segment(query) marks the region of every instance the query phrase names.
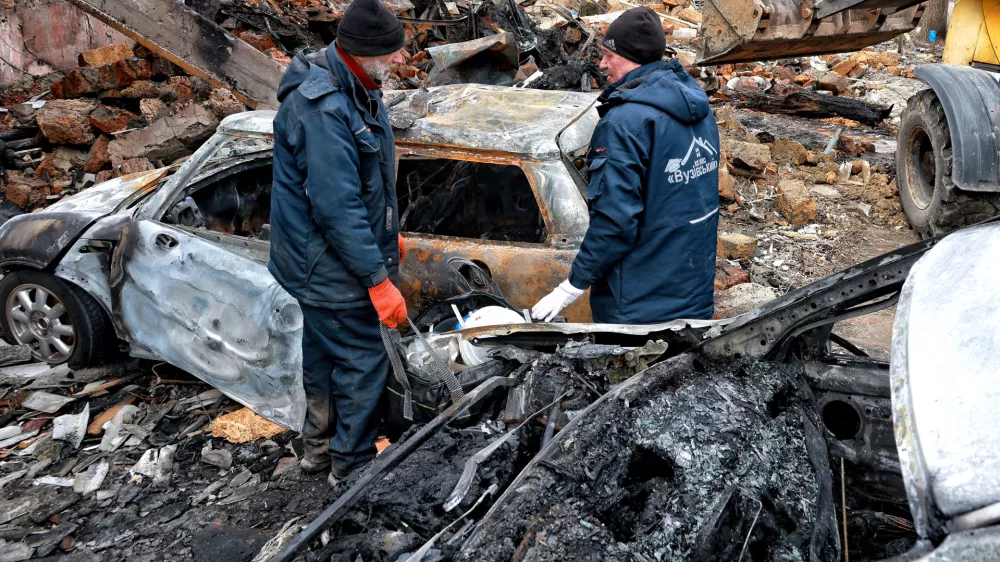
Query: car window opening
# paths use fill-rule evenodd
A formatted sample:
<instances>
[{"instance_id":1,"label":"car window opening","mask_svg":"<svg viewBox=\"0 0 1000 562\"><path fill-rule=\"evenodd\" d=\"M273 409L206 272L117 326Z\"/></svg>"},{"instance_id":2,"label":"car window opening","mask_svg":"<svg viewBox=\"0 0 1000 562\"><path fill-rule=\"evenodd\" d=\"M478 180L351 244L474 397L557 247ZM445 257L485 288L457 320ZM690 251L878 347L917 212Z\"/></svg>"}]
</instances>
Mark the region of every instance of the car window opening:
<instances>
[{"instance_id":1,"label":"car window opening","mask_svg":"<svg viewBox=\"0 0 1000 562\"><path fill-rule=\"evenodd\" d=\"M272 182L272 169L269 159L255 165L230 174L193 192L173 206L164 217L164 222L194 228L199 228L249 238L269 240L270 199Z\"/></svg>"},{"instance_id":2,"label":"car window opening","mask_svg":"<svg viewBox=\"0 0 1000 562\"><path fill-rule=\"evenodd\" d=\"M397 179L397 192L401 221L400 231L490 240L537 243L544 242L546 235L545 226L530 183L524 172L518 166L431 158L402 158L399 163Z\"/></svg>"}]
</instances>

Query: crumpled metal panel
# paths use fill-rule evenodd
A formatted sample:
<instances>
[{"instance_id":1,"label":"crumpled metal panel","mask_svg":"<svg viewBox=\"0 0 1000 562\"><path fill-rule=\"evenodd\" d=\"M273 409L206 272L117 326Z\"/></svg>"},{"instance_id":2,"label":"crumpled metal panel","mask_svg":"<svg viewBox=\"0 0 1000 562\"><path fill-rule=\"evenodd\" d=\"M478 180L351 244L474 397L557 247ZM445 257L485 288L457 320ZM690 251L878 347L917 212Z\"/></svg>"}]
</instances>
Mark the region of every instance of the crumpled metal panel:
<instances>
[{"instance_id":1,"label":"crumpled metal panel","mask_svg":"<svg viewBox=\"0 0 1000 562\"><path fill-rule=\"evenodd\" d=\"M108 252L96 251L90 246L90 239L81 239L76 242L64 256L54 270L55 275L80 287L92 296L96 298L110 316L112 312L112 307L108 277Z\"/></svg>"},{"instance_id":2,"label":"crumpled metal panel","mask_svg":"<svg viewBox=\"0 0 1000 562\"><path fill-rule=\"evenodd\" d=\"M57 212L48 211L39 213L29 213L15 216L0 226L0 267L8 267L14 265L22 265L43 269L47 267L95 221L101 217L101 212Z\"/></svg>"},{"instance_id":3,"label":"crumpled metal panel","mask_svg":"<svg viewBox=\"0 0 1000 562\"><path fill-rule=\"evenodd\" d=\"M112 260L111 287L116 323L131 345L133 356L162 359L202 379L266 418L295 430L300 430L305 415L305 399L302 383L301 349L302 315L298 303L279 286L263 265L179 230L149 220L130 224L123 232L121 243Z\"/></svg>"},{"instance_id":4,"label":"crumpled metal panel","mask_svg":"<svg viewBox=\"0 0 1000 562\"><path fill-rule=\"evenodd\" d=\"M437 46L428 48L427 52L430 56L439 70L447 70L455 67L477 55L490 51L500 53L516 70L518 62L518 52L516 43L511 34L505 32L468 41Z\"/></svg>"},{"instance_id":5,"label":"crumpled metal panel","mask_svg":"<svg viewBox=\"0 0 1000 562\"><path fill-rule=\"evenodd\" d=\"M996 437L996 428L1000 426L1000 379L996 363L1000 353L1000 301L996 296L998 265L1000 261L1000 223L959 231L944 238L911 269L900 299L893 331L891 381L896 441L911 508L919 535L926 537L941 536L944 520L1000 501L1000 441Z\"/></svg>"},{"instance_id":6,"label":"crumpled metal panel","mask_svg":"<svg viewBox=\"0 0 1000 562\"><path fill-rule=\"evenodd\" d=\"M942 562L995 561L1000 559L1000 527L995 527L953 534L948 536L936 549L924 556L911 558L923 562Z\"/></svg>"},{"instance_id":7,"label":"crumpled metal panel","mask_svg":"<svg viewBox=\"0 0 1000 562\"><path fill-rule=\"evenodd\" d=\"M273 120L278 112L271 110L259 110L238 113L225 117L220 123L216 133L223 133L233 135L243 134L248 135L257 135L273 137Z\"/></svg>"}]
</instances>

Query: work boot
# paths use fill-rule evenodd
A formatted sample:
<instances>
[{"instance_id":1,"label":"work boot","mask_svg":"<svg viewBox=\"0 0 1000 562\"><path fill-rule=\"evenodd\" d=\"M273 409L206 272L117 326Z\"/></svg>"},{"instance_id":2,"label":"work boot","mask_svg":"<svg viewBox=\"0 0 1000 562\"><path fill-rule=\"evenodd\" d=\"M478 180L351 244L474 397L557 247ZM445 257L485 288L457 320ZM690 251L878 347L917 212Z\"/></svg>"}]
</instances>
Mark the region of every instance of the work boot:
<instances>
[{"instance_id":1,"label":"work boot","mask_svg":"<svg viewBox=\"0 0 1000 562\"><path fill-rule=\"evenodd\" d=\"M310 474L316 474L328 469L331 465L331 460L329 455L314 457L307 455L302 458L300 462L300 469L303 473Z\"/></svg>"},{"instance_id":2,"label":"work boot","mask_svg":"<svg viewBox=\"0 0 1000 562\"><path fill-rule=\"evenodd\" d=\"M335 486L339 483L347 479L356 472L365 470L372 462L370 459L346 471L342 469L332 466L328 477L328 482L331 486Z\"/></svg>"},{"instance_id":3,"label":"work boot","mask_svg":"<svg viewBox=\"0 0 1000 562\"><path fill-rule=\"evenodd\" d=\"M338 471L331 470L328 476L328 482L331 487L334 487L351 475L349 472L345 475L341 475Z\"/></svg>"}]
</instances>

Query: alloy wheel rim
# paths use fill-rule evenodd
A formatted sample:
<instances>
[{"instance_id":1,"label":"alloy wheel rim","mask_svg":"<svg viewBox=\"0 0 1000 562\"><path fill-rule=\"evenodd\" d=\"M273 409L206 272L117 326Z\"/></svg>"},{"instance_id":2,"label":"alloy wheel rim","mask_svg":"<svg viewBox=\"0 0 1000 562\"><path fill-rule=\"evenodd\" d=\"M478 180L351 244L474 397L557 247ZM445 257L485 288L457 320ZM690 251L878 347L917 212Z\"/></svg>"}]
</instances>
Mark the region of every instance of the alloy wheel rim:
<instances>
[{"instance_id":1,"label":"alloy wheel rim","mask_svg":"<svg viewBox=\"0 0 1000 562\"><path fill-rule=\"evenodd\" d=\"M31 346L33 356L37 359L50 363L59 363L69 359L75 347L76 335L74 326L64 303L47 288L34 284L23 284L15 288L8 297L6 305L6 318L14 338L18 343Z\"/></svg>"}]
</instances>

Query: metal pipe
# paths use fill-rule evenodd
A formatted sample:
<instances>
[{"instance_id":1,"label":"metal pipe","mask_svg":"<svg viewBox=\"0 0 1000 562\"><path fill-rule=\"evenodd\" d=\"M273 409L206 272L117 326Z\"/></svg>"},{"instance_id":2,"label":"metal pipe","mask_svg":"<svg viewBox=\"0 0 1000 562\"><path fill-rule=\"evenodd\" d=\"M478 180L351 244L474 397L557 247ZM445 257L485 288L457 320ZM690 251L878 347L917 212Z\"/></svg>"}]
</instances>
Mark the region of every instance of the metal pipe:
<instances>
[{"instance_id":1,"label":"metal pipe","mask_svg":"<svg viewBox=\"0 0 1000 562\"><path fill-rule=\"evenodd\" d=\"M542 440L541 447L545 447L553 437L555 431L556 421L561 412L561 402L557 402L549 414Z\"/></svg>"}]
</instances>

